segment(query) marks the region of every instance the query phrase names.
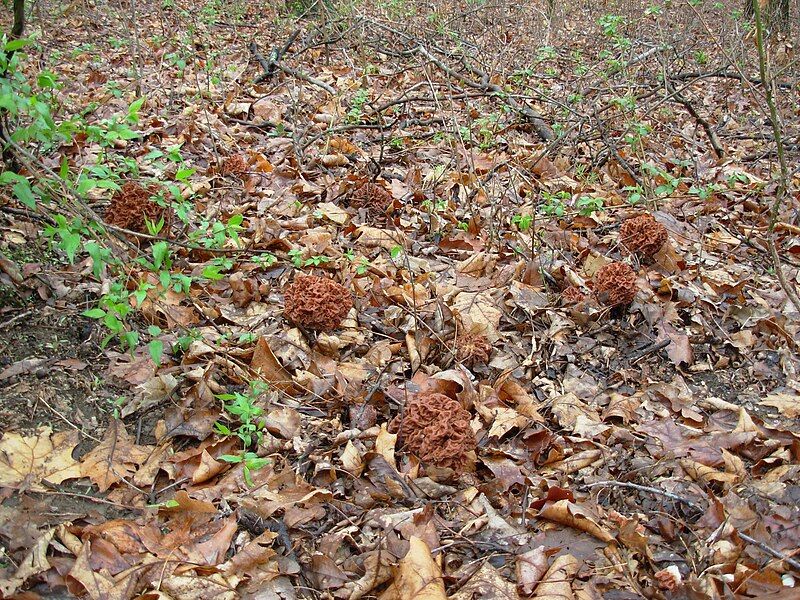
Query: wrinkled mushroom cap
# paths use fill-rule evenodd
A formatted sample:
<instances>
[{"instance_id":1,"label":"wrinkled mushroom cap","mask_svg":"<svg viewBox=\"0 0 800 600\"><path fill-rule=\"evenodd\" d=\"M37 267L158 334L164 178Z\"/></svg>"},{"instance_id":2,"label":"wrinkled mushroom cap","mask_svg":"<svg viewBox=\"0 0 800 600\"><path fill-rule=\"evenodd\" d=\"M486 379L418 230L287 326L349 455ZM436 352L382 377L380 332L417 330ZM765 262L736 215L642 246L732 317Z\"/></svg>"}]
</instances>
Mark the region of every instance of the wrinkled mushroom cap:
<instances>
[{"instance_id":1,"label":"wrinkled mushroom cap","mask_svg":"<svg viewBox=\"0 0 800 600\"><path fill-rule=\"evenodd\" d=\"M399 428L398 439L404 448L419 457L423 462L439 467L451 468L455 471L462 471L471 459L467 454L476 449L476 441L470 425L471 415L458 401L439 393L428 392L419 394L407 402Z\"/></svg>"},{"instance_id":2,"label":"wrinkled mushroom cap","mask_svg":"<svg viewBox=\"0 0 800 600\"><path fill-rule=\"evenodd\" d=\"M567 286L561 293L560 297L562 304L567 305L572 304L576 304L585 300L585 296L583 292L578 288L574 286Z\"/></svg>"},{"instance_id":3,"label":"wrinkled mushroom cap","mask_svg":"<svg viewBox=\"0 0 800 600\"><path fill-rule=\"evenodd\" d=\"M594 293L600 303L611 307L630 304L635 297L638 291L636 284L636 273L628 264L620 262L612 262L600 268L596 273L594 279Z\"/></svg>"},{"instance_id":4,"label":"wrinkled mushroom cap","mask_svg":"<svg viewBox=\"0 0 800 600\"><path fill-rule=\"evenodd\" d=\"M349 202L350 206L357 209L364 208L370 212L379 213L385 213L393 203L393 198L390 192L380 185L376 183L369 182L353 190Z\"/></svg>"},{"instance_id":5,"label":"wrinkled mushroom cap","mask_svg":"<svg viewBox=\"0 0 800 600\"><path fill-rule=\"evenodd\" d=\"M168 224L172 212L149 199L158 192L157 186L150 186L146 188L135 182L126 182L114 195L104 214L104 220L109 224L121 228L142 233L146 232L146 219L157 224L163 216L166 224Z\"/></svg>"},{"instance_id":6,"label":"wrinkled mushroom cap","mask_svg":"<svg viewBox=\"0 0 800 600\"><path fill-rule=\"evenodd\" d=\"M353 300L349 290L329 278L309 275L298 275L293 282L284 291L285 302L284 315L294 324L315 331L327 332L337 328L353 306Z\"/></svg>"},{"instance_id":7,"label":"wrinkled mushroom cap","mask_svg":"<svg viewBox=\"0 0 800 600\"><path fill-rule=\"evenodd\" d=\"M467 366L472 366L478 364L487 364L492 350L492 346L486 337L482 335L469 334L459 336L456 340L456 359Z\"/></svg>"},{"instance_id":8,"label":"wrinkled mushroom cap","mask_svg":"<svg viewBox=\"0 0 800 600\"><path fill-rule=\"evenodd\" d=\"M668 239L667 228L648 213L625 220L620 229L619 238L622 244L630 251L646 257L652 257L661 249Z\"/></svg>"},{"instance_id":9,"label":"wrinkled mushroom cap","mask_svg":"<svg viewBox=\"0 0 800 600\"><path fill-rule=\"evenodd\" d=\"M242 175L246 173L248 169L248 165L245 157L241 154L237 154L225 158L222 164L220 171L222 175Z\"/></svg>"}]
</instances>

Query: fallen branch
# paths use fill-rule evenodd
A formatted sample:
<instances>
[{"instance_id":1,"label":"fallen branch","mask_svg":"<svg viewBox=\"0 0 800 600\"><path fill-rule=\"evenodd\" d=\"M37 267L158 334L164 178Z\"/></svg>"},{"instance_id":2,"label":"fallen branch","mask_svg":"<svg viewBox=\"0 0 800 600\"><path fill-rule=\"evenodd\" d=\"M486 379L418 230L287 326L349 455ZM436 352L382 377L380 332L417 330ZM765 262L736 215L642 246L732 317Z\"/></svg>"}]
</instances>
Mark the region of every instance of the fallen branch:
<instances>
[{"instance_id":1,"label":"fallen branch","mask_svg":"<svg viewBox=\"0 0 800 600\"><path fill-rule=\"evenodd\" d=\"M257 78L254 83L261 83L271 77L274 73L278 63L289 49L301 31L296 29L289 37L285 44L279 48L274 48L270 54L269 59L265 59L258 51L256 43L252 40L249 46L250 51L262 67L264 73Z\"/></svg>"},{"instance_id":2,"label":"fallen branch","mask_svg":"<svg viewBox=\"0 0 800 600\"><path fill-rule=\"evenodd\" d=\"M255 80L255 83L260 83L271 77L275 69L319 87L332 95L336 94L335 89L328 84L299 71L286 66L279 62L280 58L280 53L275 54L269 60L264 58L258 50L257 44L254 41L249 44L248 49L264 70L264 73ZM292 37L285 46L286 50L293 40ZM295 32L295 37L298 32Z\"/></svg>"},{"instance_id":3,"label":"fallen branch","mask_svg":"<svg viewBox=\"0 0 800 600\"><path fill-rule=\"evenodd\" d=\"M507 94L500 86L491 83L485 79L479 83L474 81L455 71L429 52L423 45L419 44L415 50L451 77L459 81L467 87L487 92L501 99L516 112L531 122L537 135L544 141L552 141L555 137L554 132L544 120L541 114L529 107L518 102Z\"/></svg>"}]
</instances>

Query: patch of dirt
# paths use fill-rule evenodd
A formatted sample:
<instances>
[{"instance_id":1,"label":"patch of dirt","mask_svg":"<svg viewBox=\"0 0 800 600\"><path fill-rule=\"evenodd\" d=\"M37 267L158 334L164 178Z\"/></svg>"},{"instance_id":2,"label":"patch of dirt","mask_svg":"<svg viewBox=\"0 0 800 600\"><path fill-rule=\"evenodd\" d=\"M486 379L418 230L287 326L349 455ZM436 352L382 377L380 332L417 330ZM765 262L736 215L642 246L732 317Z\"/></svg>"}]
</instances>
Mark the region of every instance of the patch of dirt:
<instances>
[{"instance_id":1,"label":"patch of dirt","mask_svg":"<svg viewBox=\"0 0 800 600\"><path fill-rule=\"evenodd\" d=\"M92 336L91 323L86 319L44 306L17 314L18 319L0 331L0 409L0 429L16 431L32 431L44 425L60 430L72 428L95 433L105 425L112 408L113 390L105 385L101 374L106 364Z\"/></svg>"}]
</instances>

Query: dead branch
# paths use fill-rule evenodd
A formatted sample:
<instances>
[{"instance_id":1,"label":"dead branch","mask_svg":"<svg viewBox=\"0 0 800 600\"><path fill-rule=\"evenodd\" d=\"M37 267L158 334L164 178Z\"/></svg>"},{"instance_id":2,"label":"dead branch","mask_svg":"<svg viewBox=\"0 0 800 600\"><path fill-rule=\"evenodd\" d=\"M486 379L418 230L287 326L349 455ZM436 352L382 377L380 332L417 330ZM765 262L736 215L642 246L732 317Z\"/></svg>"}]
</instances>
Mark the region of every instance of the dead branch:
<instances>
[{"instance_id":1,"label":"dead branch","mask_svg":"<svg viewBox=\"0 0 800 600\"><path fill-rule=\"evenodd\" d=\"M541 114L529 107L518 102L503 91L501 87L485 79L479 83L474 81L455 71L429 52L424 45L420 43L415 50L444 72L450 77L459 81L469 88L482 90L500 99L515 111L530 121L539 137L545 142L554 139L555 135L551 128L544 120Z\"/></svg>"},{"instance_id":2,"label":"dead branch","mask_svg":"<svg viewBox=\"0 0 800 600\"><path fill-rule=\"evenodd\" d=\"M275 69L279 70L289 75L307 82L320 88L332 95L336 94L335 89L328 84L318 79L312 77L300 71L290 68L279 62L280 58L279 52L267 60L259 53L257 44L254 41L249 44L248 49L264 70L264 73L255 80L255 83L260 83L271 77ZM286 50L299 32L298 30L285 46Z\"/></svg>"}]
</instances>

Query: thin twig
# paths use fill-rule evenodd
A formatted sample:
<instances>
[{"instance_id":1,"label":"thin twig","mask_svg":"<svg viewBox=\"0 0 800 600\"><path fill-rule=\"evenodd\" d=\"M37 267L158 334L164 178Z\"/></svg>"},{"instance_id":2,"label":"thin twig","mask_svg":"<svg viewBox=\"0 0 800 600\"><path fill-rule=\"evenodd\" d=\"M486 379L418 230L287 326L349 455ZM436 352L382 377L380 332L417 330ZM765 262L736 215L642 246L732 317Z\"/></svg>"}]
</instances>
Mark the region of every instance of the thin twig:
<instances>
[{"instance_id":1,"label":"thin twig","mask_svg":"<svg viewBox=\"0 0 800 600\"><path fill-rule=\"evenodd\" d=\"M653 487L645 486L628 482L624 482L609 480L579 486L579 489L584 490L596 487L620 487L660 495L682 503L695 510L703 512L702 507L692 501L675 494ZM747 543L755 546L775 558L783 561L797 571L800 572L800 561L795 559L776 549L737 530L738 537Z\"/></svg>"}]
</instances>

